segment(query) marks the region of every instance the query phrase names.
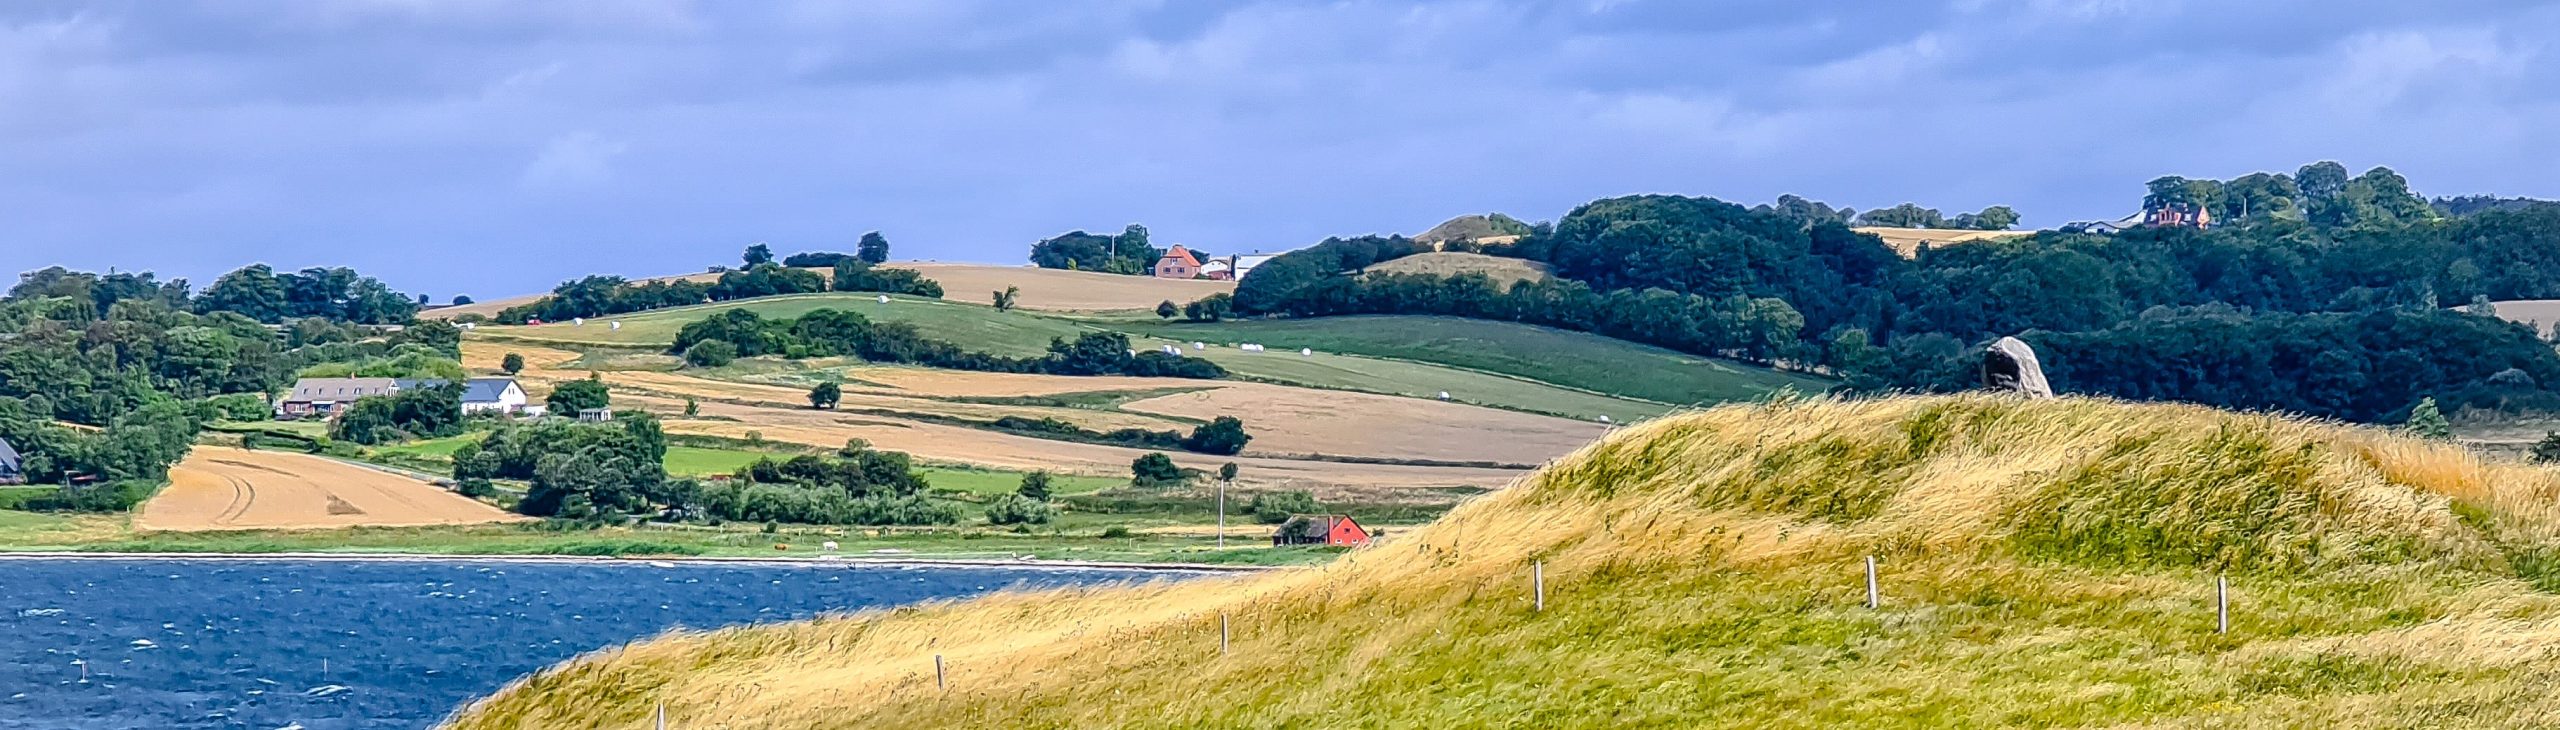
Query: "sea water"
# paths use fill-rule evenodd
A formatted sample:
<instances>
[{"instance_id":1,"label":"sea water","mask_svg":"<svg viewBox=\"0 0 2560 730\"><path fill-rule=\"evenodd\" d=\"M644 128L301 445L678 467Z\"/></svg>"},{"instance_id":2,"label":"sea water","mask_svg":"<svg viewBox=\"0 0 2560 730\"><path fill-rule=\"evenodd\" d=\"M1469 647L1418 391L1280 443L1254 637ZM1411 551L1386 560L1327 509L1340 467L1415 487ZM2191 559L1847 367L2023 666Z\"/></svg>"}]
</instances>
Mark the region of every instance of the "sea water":
<instances>
[{"instance_id":1,"label":"sea water","mask_svg":"<svg viewBox=\"0 0 2560 730\"><path fill-rule=\"evenodd\" d=\"M0 730L166 728L340 729L425 727L524 674L581 654L678 629L779 621L995 591L1155 578L1131 572L1014 568L628 562L83 559L0 559Z\"/></svg>"}]
</instances>

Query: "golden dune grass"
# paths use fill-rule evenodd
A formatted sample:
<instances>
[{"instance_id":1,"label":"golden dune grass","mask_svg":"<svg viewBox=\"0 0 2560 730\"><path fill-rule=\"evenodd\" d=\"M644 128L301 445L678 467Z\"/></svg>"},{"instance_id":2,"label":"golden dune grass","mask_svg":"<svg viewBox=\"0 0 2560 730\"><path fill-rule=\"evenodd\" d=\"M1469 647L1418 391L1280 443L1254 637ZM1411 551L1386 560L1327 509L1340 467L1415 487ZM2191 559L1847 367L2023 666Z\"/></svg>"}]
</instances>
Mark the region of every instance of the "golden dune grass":
<instances>
[{"instance_id":1,"label":"golden dune grass","mask_svg":"<svg viewBox=\"0 0 2560 730\"><path fill-rule=\"evenodd\" d=\"M455 728L642 727L660 702L679 727L1910 727L1993 726L2228 727L2545 726L2560 715L2551 640L2560 633L2553 470L2485 463L2455 448L2347 426L2178 406L1964 396L1732 406L1663 419L1624 431L1426 526L1321 567L1177 583L1025 593L786 625L674 634L574 661L523 680L457 716ZM2212 633L2211 579L2228 573L2239 600L2233 634ZM1886 607L1868 612L1858 564L1872 554L1885 565ZM1544 563L1549 610L1531 611L1527 566ZM1233 622L1233 651L1216 652L1219 615ZM949 690L934 688L933 656L951 667Z\"/></svg>"}]
</instances>

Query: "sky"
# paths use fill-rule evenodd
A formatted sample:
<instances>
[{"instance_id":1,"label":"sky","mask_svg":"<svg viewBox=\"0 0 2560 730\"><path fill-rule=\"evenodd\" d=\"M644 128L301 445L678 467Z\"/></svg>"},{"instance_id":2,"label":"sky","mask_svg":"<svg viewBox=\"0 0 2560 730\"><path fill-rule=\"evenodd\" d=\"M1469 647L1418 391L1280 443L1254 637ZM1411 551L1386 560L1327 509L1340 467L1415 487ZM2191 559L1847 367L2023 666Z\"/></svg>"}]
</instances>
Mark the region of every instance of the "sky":
<instances>
[{"instance_id":1,"label":"sky","mask_svg":"<svg viewBox=\"0 0 2560 730\"><path fill-rule=\"evenodd\" d=\"M1334 235L1421 231L1453 215L1490 211L1549 221L1594 198L1672 192L1757 204L1788 193L1864 210L1910 201L1952 213L2010 204L2034 227L2130 214L2153 176L2229 177L2325 159L2400 170L2422 194L2560 195L2560 4L2457 0L2196 0L1215 2L1188 0L881 0L866 2L395 0L13 1L0 5L0 268L148 269L202 283L243 264L352 266L407 292L492 298L534 292L583 274L664 275L735 263L742 247L849 251L863 231L882 230L898 258L1021 264L1032 241L1063 232L1147 225L1156 244L1185 243L1216 253L1289 250Z\"/></svg>"}]
</instances>

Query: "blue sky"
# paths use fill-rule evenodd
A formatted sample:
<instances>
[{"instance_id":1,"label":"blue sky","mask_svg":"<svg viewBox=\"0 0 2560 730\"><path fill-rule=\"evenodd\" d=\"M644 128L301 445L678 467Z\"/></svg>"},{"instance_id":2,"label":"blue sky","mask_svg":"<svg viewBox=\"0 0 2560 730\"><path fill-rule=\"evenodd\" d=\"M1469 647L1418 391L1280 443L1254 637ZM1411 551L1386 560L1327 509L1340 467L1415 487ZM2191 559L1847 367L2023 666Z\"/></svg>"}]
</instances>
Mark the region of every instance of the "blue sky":
<instances>
[{"instance_id":1,"label":"blue sky","mask_svg":"<svg viewBox=\"0 0 2560 730\"><path fill-rule=\"evenodd\" d=\"M1291 249L1337 233L1416 232L1457 213L1499 211L1537 221L1599 196L1662 191L1760 203L1785 192L1864 209L1911 201L1953 212L2008 203L2037 225L2129 213L2147 179L2162 174L2225 177L2323 159L2400 169L2423 194L2560 195L2560 5L2522 2L2071 0L1372 3L927 0L844 2L381 0L70 3L21 0L0 5L0 269L142 267L203 282L243 263L355 266L409 292L490 297L535 291L581 273L665 274L699 270L761 240L778 250L849 249L863 230L884 230L901 258L1019 263L1030 242L1062 231L1148 224L1157 239L1224 251Z\"/></svg>"}]
</instances>

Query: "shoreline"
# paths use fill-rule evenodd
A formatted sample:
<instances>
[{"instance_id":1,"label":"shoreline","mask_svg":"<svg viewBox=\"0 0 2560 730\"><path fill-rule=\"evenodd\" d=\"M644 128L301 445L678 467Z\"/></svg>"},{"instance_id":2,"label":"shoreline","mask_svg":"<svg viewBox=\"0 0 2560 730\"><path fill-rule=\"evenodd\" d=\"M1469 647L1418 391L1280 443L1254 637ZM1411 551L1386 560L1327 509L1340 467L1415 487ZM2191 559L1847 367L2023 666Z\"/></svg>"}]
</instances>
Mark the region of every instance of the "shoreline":
<instances>
[{"instance_id":1,"label":"shoreline","mask_svg":"<svg viewBox=\"0 0 2560 730\"><path fill-rule=\"evenodd\" d=\"M833 566L844 567L946 568L1112 571L1146 573L1244 574L1274 570L1277 566L1250 566L1189 563L967 558L836 556L812 557L712 556L628 557L530 554L526 555L392 552L374 553L323 552L239 553L227 552L96 552L74 551L0 551L0 561L73 560L141 561L153 560L371 562L418 563L515 563L617 565L675 567L686 564L707 565L787 567Z\"/></svg>"}]
</instances>

